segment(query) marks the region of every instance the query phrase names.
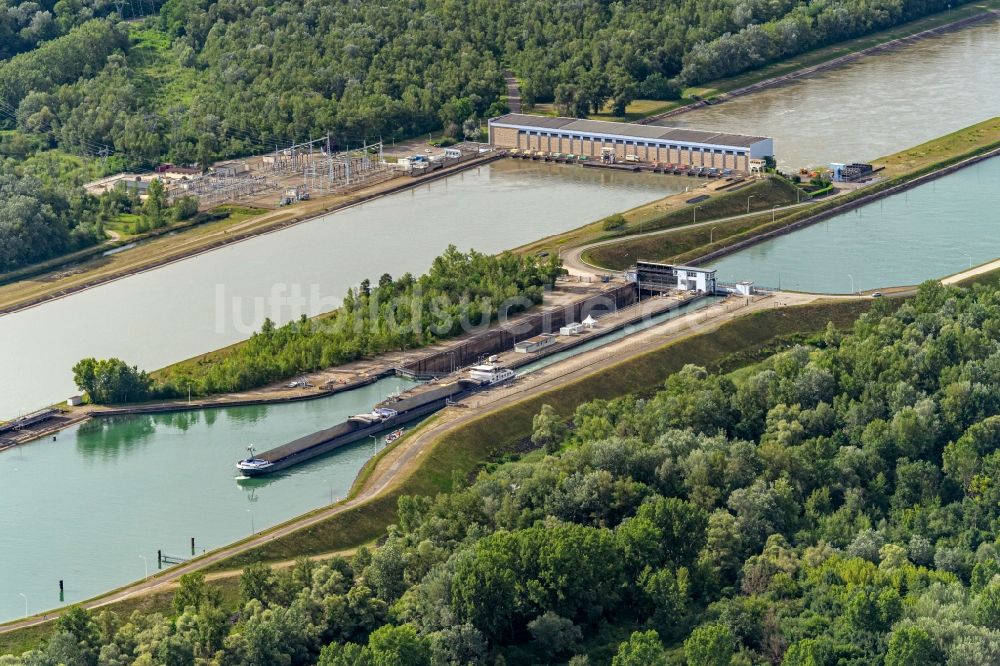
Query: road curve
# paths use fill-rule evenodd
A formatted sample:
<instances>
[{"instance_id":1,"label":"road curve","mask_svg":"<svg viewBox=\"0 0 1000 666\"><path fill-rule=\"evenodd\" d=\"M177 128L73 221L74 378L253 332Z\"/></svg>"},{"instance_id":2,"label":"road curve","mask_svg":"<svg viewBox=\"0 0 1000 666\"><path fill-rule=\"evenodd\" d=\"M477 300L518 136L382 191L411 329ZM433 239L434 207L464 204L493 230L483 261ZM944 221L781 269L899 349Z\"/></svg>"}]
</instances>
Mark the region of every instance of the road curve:
<instances>
[{"instance_id":1,"label":"road curve","mask_svg":"<svg viewBox=\"0 0 1000 666\"><path fill-rule=\"evenodd\" d=\"M599 275L610 274L621 274L622 272L604 268L588 263L582 258L582 254L588 250L598 247L628 242L636 239L663 235L723 224L727 222L758 215L770 212L767 210L758 210L752 212L659 230L613 238L562 250L560 254L564 266L570 275L592 278ZM815 204L813 200L809 200L772 209L776 212L781 212L800 207Z\"/></svg>"}]
</instances>

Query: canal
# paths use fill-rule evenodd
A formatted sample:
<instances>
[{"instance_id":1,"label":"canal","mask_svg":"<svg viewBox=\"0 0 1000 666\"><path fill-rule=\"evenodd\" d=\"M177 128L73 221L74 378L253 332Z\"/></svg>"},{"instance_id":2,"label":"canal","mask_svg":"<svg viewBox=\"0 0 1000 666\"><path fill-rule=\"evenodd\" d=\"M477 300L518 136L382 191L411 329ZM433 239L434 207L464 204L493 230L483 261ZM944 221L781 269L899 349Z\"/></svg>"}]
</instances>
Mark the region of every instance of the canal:
<instances>
[{"instance_id":1,"label":"canal","mask_svg":"<svg viewBox=\"0 0 1000 666\"><path fill-rule=\"evenodd\" d=\"M901 285L914 285L928 279L943 277L1000 257L1000 170L1000 158L992 158L916 188L805 228L758 244L710 263L717 269L719 280L730 282L749 279L761 285L799 291L826 293L842 293Z\"/></svg>"},{"instance_id":2,"label":"canal","mask_svg":"<svg viewBox=\"0 0 1000 666\"><path fill-rule=\"evenodd\" d=\"M366 278L376 281L381 274L423 273L448 244L494 253L579 226L609 214L683 190L692 184L690 179L656 174L638 174L516 160L503 160L279 231L0 317L0 418L8 418L62 399L75 392L70 369L81 357L117 357L150 370L243 340L268 316L279 322L334 309L348 288Z\"/></svg>"},{"instance_id":3,"label":"canal","mask_svg":"<svg viewBox=\"0 0 1000 666\"><path fill-rule=\"evenodd\" d=\"M197 553L222 546L344 497L362 465L375 453L375 442L367 440L271 476L237 480L234 462L245 455L248 443L260 451L335 424L353 414L365 412L386 396L415 384L404 379L388 378L365 387L314 401L96 419L59 433L55 441L48 439L0 453L0 502L6 511L0 537L0 622L22 616L26 595L30 614L83 600L154 573L158 549L171 556L191 557L190 538L195 537ZM705 298L524 366L517 372L527 374L585 351L602 347L633 333L713 304L718 298ZM59 600L58 580L66 581L66 598Z\"/></svg>"},{"instance_id":4,"label":"canal","mask_svg":"<svg viewBox=\"0 0 1000 666\"><path fill-rule=\"evenodd\" d=\"M413 384L404 379L390 378L353 391L307 402L96 419L59 433L57 440L47 439L0 453L0 506L4 507L0 543L0 622L23 616L25 594L31 614L59 606L58 580L65 580L65 604L78 602L156 572L158 549L172 556L191 557L190 538L195 537L197 553L230 543L345 496L363 463L373 455L375 442L367 440L269 477L236 481L235 461L245 456L248 443L263 450L342 421L352 414L366 412L381 399Z\"/></svg>"},{"instance_id":5,"label":"canal","mask_svg":"<svg viewBox=\"0 0 1000 666\"><path fill-rule=\"evenodd\" d=\"M1000 80L1000 20L991 20L971 27L859 59L843 66L660 121L661 125L693 127L773 136L779 166L786 169L825 165L831 162L867 161L894 153L998 115L1000 107L1000 85L987 83Z\"/></svg>"}]
</instances>

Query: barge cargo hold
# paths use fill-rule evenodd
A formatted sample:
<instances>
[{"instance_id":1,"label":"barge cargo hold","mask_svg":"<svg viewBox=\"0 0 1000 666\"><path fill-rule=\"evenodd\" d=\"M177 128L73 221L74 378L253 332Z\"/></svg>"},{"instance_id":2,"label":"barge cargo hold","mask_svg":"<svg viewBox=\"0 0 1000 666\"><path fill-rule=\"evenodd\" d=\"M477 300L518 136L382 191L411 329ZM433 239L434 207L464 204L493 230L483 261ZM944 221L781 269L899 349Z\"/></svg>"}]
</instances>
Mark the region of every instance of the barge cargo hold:
<instances>
[{"instance_id":1,"label":"barge cargo hold","mask_svg":"<svg viewBox=\"0 0 1000 666\"><path fill-rule=\"evenodd\" d=\"M474 392L514 379L516 375L511 369L482 364L471 369L469 376L445 383L423 385L381 402L369 413L352 416L347 421L297 439L283 445L256 455L252 446L248 447L249 457L236 463L237 470L245 477L259 476L279 471L325 454L329 452L431 414L445 407L449 401L460 399Z\"/></svg>"}]
</instances>

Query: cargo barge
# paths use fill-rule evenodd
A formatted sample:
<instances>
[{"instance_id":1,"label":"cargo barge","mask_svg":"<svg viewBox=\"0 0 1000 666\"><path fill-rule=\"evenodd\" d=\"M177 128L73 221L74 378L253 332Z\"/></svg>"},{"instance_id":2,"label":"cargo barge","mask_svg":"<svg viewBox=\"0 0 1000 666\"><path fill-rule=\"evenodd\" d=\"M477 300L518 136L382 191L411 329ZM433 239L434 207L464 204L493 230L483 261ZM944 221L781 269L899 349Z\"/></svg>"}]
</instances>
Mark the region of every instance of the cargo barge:
<instances>
[{"instance_id":1,"label":"cargo barge","mask_svg":"<svg viewBox=\"0 0 1000 666\"><path fill-rule=\"evenodd\" d=\"M236 463L237 470L245 477L259 476L279 471L325 454L329 452L431 414L445 407L449 401L460 399L475 392L513 379L517 376L513 370L492 364L485 364L471 367L467 376L455 380L423 385L381 402L368 413L352 416L342 423L294 440L276 448L256 454L252 445L247 448L250 456Z\"/></svg>"}]
</instances>

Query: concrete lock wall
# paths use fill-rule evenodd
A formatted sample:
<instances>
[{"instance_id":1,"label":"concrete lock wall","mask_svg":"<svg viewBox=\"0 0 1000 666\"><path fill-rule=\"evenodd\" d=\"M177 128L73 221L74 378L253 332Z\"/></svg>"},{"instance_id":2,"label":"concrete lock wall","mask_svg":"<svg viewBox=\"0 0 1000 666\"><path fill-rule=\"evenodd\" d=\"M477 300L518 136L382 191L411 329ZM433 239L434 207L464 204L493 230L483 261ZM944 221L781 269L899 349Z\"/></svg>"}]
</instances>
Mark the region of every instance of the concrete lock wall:
<instances>
[{"instance_id":1,"label":"concrete lock wall","mask_svg":"<svg viewBox=\"0 0 1000 666\"><path fill-rule=\"evenodd\" d=\"M633 284L624 284L570 303L564 307L554 308L519 319L502 328L494 328L474 335L464 342L448 349L432 353L406 364L404 370L418 375L441 374L478 362L484 355L496 354L512 349L515 342L544 333L557 333L561 327L573 322L580 322L593 312L596 317L605 312L626 307L635 303L638 298Z\"/></svg>"}]
</instances>

